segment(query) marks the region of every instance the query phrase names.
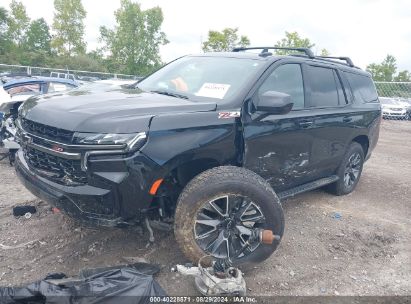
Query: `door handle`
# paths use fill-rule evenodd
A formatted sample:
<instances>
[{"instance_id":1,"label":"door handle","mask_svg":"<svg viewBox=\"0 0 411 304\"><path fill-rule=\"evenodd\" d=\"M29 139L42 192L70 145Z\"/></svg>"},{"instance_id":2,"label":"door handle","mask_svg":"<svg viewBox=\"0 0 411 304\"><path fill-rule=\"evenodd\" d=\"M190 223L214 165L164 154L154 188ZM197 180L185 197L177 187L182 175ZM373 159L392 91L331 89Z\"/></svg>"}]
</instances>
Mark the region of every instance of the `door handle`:
<instances>
[{"instance_id":1,"label":"door handle","mask_svg":"<svg viewBox=\"0 0 411 304\"><path fill-rule=\"evenodd\" d=\"M343 122L351 122L352 121L352 117L347 117L349 116L343 118Z\"/></svg>"},{"instance_id":2,"label":"door handle","mask_svg":"<svg viewBox=\"0 0 411 304\"><path fill-rule=\"evenodd\" d=\"M312 126L314 122L310 120L303 120L305 121L301 121L299 122L299 126L303 128L307 128L311 126L311 124Z\"/></svg>"}]
</instances>

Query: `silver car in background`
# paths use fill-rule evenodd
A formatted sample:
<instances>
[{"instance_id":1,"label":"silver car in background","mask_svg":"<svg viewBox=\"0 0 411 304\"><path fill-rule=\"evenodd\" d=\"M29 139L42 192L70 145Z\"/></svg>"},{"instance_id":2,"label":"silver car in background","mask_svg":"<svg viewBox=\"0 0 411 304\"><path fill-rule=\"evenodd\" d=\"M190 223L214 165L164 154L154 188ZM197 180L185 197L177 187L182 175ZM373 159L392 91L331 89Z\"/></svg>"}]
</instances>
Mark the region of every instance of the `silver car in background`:
<instances>
[{"instance_id":1,"label":"silver car in background","mask_svg":"<svg viewBox=\"0 0 411 304\"><path fill-rule=\"evenodd\" d=\"M383 118L388 119L394 119L409 120L411 117L411 106L409 103L392 98L384 97L380 97L379 99L381 103L382 113Z\"/></svg>"}]
</instances>

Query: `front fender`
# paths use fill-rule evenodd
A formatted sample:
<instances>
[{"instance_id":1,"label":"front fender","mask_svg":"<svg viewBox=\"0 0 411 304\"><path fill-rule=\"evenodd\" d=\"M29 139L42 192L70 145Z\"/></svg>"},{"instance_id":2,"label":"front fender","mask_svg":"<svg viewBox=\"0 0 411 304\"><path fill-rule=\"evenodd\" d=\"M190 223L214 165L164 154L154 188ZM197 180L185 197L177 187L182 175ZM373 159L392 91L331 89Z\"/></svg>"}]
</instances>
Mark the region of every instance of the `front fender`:
<instances>
[{"instance_id":1,"label":"front fender","mask_svg":"<svg viewBox=\"0 0 411 304\"><path fill-rule=\"evenodd\" d=\"M170 114L166 115L157 116L152 120L148 137L148 141L141 151L158 164L163 167L166 174L182 164L195 160L202 159L208 159L216 161L219 164L232 164L236 161L239 150L236 141L238 137L236 133L237 118L219 119L218 112L199 112L195 113L187 113L175 115Z\"/></svg>"}]
</instances>

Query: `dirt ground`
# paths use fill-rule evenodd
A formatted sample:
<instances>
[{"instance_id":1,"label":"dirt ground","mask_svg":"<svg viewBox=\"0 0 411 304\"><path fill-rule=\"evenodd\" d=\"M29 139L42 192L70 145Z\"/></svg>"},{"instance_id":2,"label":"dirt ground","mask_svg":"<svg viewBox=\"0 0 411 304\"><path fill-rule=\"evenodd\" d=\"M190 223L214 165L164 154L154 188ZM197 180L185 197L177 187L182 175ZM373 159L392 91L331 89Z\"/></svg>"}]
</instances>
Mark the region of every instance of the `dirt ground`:
<instances>
[{"instance_id":1,"label":"dirt ground","mask_svg":"<svg viewBox=\"0 0 411 304\"><path fill-rule=\"evenodd\" d=\"M319 190L304 194L284 202L286 221L285 235L279 248L272 257L245 274L249 296L275 295L411 295L411 122L383 121L379 143L371 159L366 163L361 180L356 191L348 196L336 197ZM58 213L53 213L47 204L36 199L20 184L13 169L6 161L1 161L0 169L0 286L12 286L25 284L43 278L47 273L58 272L75 275L83 268L124 264L123 257L141 257L161 266L161 271L157 278L159 282L170 295L198 295L191 279L169 271L176 263L186 262L178 248L171 233L158 232L156 244L146 249L148 236L137 229L93 229L77 226L69 219ZM15 218L12 214L12 206L27 204L35 204L39 211L29 219Z\"/></svg>"}]
</instances>

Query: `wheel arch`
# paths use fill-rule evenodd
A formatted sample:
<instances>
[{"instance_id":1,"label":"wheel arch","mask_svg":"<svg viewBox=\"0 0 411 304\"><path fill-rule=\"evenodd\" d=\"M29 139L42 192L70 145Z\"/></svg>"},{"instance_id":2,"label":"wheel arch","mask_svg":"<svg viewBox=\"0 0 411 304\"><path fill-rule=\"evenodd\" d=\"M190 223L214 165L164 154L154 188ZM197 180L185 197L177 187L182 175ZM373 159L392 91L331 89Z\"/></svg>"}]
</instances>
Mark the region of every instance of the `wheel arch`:
<instances>
[{"instance_id":1,"label":"wheel arch","mask_svg":"<svg viewBox=\"0 0 411 304\"><path fill-rule=\"evenodd\" d=\"M176 178L180 185L183 187L192 179L199 174L205 171L222 165L220 161L216 158L210 157L201 157L195 159L175 161L173 164L170 164L167 175Z\"/></svg>"},{"instance_id":2,"label":"wheel arch","mask_svg":"<svg viewBox=\"0 0 411 304\"><path fill-rule=\"evenodd\" d=\"M210 169L221 166L220 162L216 158L204 157L205 158L200 158L182 161L175 160L168 164L165 171L163 171L163 176L161 184L156 192L155 196L154 205L157 201L157 197L167 198L169 206L168 212L170 216L174 216L175 209L177 205L178 198L188 183L198 175Z\"/></svg>"},{"instance_id":3,"label":"wheel arch","mask_svg":"<svg viewBox=\"0 0 411 304\"><path fill-rule=\"evenodd\" d=\"M352 142L354 142L358 143L362 146L364 154L364 157L366 157L368 153L369 147L369 140L368 136L364 135L360 135L354 138L353 138Z\"/></svg>"}]
</instances>

